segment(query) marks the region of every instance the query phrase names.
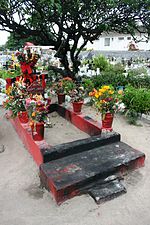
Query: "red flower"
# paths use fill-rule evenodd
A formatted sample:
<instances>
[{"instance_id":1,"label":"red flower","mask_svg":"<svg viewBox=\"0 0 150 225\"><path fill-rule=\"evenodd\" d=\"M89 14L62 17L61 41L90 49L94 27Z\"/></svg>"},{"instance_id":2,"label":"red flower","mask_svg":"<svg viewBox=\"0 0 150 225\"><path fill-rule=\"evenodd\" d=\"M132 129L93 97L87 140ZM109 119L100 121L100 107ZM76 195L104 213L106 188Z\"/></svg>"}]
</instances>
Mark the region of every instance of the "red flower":
<instances>
[{"instance_id":1,"label":"red flower","mask_svg":"<svg viewBox=\"0 0 150 225\"><path fill-rule=\"evenodd\" d=\"M15 56L16 55L17 56L21 54L20 52L16 52Z\"/></svg>"}]
</instances>

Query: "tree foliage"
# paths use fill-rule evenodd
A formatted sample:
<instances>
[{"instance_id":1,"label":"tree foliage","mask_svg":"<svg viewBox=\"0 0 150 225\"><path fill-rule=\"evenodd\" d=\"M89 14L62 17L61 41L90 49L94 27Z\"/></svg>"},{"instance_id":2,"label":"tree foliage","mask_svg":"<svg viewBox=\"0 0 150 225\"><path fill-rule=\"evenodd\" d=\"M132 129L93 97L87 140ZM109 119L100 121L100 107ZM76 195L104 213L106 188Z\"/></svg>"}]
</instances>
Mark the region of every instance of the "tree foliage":
<instances>
[{"instance_id":1,"label":"tree foliage","mask_svg":"<svg viewBox=\"0 0 150 225\"><path fill-rule=\"evenodd\" d=\"M20 38L20 35L13 33L11 33L7 40L6 45L5 43L5 47L6 49L15 50L20 50L18 49L23 48L25 43L27 42L31 42L38 43L37 39L39 38L35 39L37 38L33 36L30 36L26 38Z\"/></svg>"},{"instance_id":2,"label":"tree foliage","mask_svg":"<svg viewBox=\"0 0 150 225\"><path fill-rule=\"evenodd\" d=\"M74 74L78 71L79 62L78 57L80 52L86 45L88 41L92 42L97 39L104 32L109 32L114 31L122 33L129 33L134 35L135 31L140 31L139 22L144 28L148 35L150 34L150 5L149 0L96 0L24 0L0 0L0 25L2 29L18 34L22 39L31 36L35 37L35 44L46 45L52 45L57 52L56 56L60 58L61 63L63 64L65 69L70 76ZM69 56L72 62L72 72L69 67L68 56L69 51ZM82 43L79 41L82 37Z\"/></svg>"}]
</instances>

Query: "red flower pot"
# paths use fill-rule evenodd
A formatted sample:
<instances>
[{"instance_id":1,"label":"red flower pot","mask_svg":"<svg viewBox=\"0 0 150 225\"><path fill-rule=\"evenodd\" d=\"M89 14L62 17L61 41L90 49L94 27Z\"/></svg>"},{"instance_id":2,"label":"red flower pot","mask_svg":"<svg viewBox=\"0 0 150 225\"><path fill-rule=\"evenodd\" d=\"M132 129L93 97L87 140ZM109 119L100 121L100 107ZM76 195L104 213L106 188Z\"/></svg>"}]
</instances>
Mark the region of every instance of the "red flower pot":
<instances>
[{"instance_id":1,"label":"red flower pot","mask_svg":"<svg viewBox=\"0 0 150 225\"><path fill-rule=\"evenodd\" d=\"M73 108L74 112L79 113L80 113L82 108L83 102L84 101L79 101L81 102L72 102L73 106Z\"/></svg>"},{"instance_id":2,"label":"red flower pot","mask_svg":"<svg viewBox=\"0 0 150 225\"><path fill-rule=\"evenodd\" d=\"M102 128L107 129L112 129L113 118L113 114L109 113L105 113L107 114L102 115Z\"/></svg>"},{"instance_id":3,"label":"red flower pot","mask_svg":"<svg viewBox=\"0 0 150 225\"><path fill-rule=\"evenodd\" d=\"M18 117L21 123L28 123L29 120L27 111L20 111L22 112L18 112Z\"/></svg>"},{"instance_id":4,"label":"red flower pot","mask_svg":"<svg viewBox=\"0 0 150 225\"><path fill-rule=\"evenodd\" d=\"M32 130L32 136L35 141L40 141L44 139L44 122L39 122L35 124L35 131Z\"/></svg>"},{"instance_id":5,"label":"red flower pot","mask_svg":"<svg viewBox=\"0 0 150 225\"><path fill-rule=\"evenodd\" d=\"M61 93L58 93L58 104L61 104L65 102L65 94Z\"/></svg>"}]
</instances>

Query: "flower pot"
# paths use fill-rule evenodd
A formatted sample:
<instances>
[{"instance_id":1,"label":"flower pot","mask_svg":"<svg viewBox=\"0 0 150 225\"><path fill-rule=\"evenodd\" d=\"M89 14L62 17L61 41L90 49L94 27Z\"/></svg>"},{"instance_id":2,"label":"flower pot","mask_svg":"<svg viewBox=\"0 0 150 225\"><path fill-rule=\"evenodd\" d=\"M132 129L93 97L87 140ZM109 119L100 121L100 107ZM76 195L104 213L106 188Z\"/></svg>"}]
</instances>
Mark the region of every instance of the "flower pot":
<instances>
[{"instance_id":1,"label":"flower pot","mask_svg":"<svg viewBox=\"0 0 150 225\"><path fill-rule=\"evenodd\" d=\"M58 104L61 104L65 102L65 94L63 93L59 93L58 96Z\"/></svg>"},{"instance_id":2,"label":"flower pot","mask_svg":"<svg viewBox=\"0 0 150 225\"><path fill-rule=\"evenodd\" d=\"M37 122L35 125L35 132L34 129L30 128L32 129L32 136L35 141L40 141L44 139L44 122Z\"/></svg>"},{"instance_id":3,"label":"flower pot","mask_svg":"<svg viewBox=\"0 0 150 225\"><path fill-rule=\"evenodd\" d=\"M73 111L77 113L80 113L82 108L83 102L84 101L79 101L81 102L72 102L73 106Z\"/></svg>"},{"instance_id":4,"label":"flower pot","mask_svg":"<svg viewBox=\"0 0 150 225\"><path fill-rule=\"evenodd\" d=\"M27 111L21 111L19 112L18 113L18 117L21 123L28 123L29 120Z\"/></svg>"},{"instance_id":5,"label":"flower pot","mask_svg":"<svg viewBox=\"0 0 150 225\"><path fill-rule=\"evenodd\" d=\"M107 113L103 115L102 116L102 128L105 129L110 129L111 131L112 127L113 119L113 114L111 113Z\"/></svg>"}]
</instances>

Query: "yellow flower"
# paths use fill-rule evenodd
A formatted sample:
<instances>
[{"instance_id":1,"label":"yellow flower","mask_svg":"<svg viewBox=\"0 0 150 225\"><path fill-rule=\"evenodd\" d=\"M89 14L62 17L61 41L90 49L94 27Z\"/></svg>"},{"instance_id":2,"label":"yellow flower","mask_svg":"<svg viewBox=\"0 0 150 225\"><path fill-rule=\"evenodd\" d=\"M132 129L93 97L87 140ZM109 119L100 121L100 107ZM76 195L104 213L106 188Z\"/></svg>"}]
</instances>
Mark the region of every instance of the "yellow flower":
<instances>
[{"instance_id":1,"label":"yellow flower","mask_svg":"<svg viewBox=\"0 0 150 225\"><path fill-rule=\"evenodd\" d=\"M100 91L99 92L103 93L101 94L105 93L106 90L102 88L98 90Z\"/></svg>"},{"instance_id":2,"label":"yellow flower","mask_svg":"<svg viewBox=\"0 0 150 225\"><path fill-rule=\"evenodd\" d=\"M98 98L99 98L99 93L97 93L99 92L95 93L95 97Z\"/></svg>"},{"instance_id":3,"label":"yellow flower","mask_svg":"<svg viewBox=\"0 0 150 225\"><path fill-rule=\"evenodd\" d=\"M111 90L110 89L109 94L114 94L114 91Z\"/></svg>"},{"instance_id":4,"label":"yellow flower","mask_svg":"<svg viewBox=\"0 0 150 225\"><path fill-rule=\"evenodd\" d=\"M106 86L106 85L102 87L102 89L107 90L111 89L110 88L110 86Z\"/></svg>"},{"instance_id":5,"label":"yellow flower","mask_svg":"<svg viewBox=\"0 0 150 225\"><path fill-rule=\"evenodd\" d=\"M11 95L10 94L12 90L12 86L9 86L5 92L7 95Z\"/></svg>"},{"instance_id":6,"label":"yellow flower","mask_svg":"<svg viewBox=\"0 0 150 225\"><path fill-rule=\"evenodd\" d=\"M32 112L32 117L35 117L36 115L36 113L34 112Z\"/></svg>"},{"instance_id":7,"label":"yellow flower","mask_svg":"<svg viewBox=\"0 0 150 225\"><path fill-rule=\"evenodd\" d=\"M100 97L103 93L101 91L98 92L98 93Z\"/></svg>"}]
</instances>

